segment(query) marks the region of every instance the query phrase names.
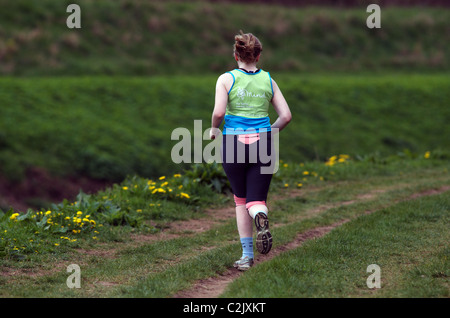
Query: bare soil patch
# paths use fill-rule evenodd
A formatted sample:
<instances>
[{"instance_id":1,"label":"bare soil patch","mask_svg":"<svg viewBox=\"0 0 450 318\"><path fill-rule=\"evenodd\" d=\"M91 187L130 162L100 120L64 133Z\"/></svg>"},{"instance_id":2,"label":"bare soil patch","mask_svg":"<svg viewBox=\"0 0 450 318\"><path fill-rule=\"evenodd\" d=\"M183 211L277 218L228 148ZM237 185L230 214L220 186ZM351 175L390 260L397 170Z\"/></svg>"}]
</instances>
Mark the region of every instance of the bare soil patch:
<instances>
[{"instance_id":1,"label":"bare soil patch","mask_svg":"<svg viewBox=\"0 0 450 318\"><path fill-rule=\"evenodd\" d=\"M86 193L95 193L112 185L111 181L97 180L81 176L72 176L60 177L51 175L49 172L41 168L34 167L27 170L23 179L19 181L12 181L0 175L0 208L7 209L10 207L19 212L24 212L29 208L42 208L36 205L41 202L49 202L47 203L61 202L65 199L71 200L75 198L81 190Z\"/></svg>"}]
</instances>

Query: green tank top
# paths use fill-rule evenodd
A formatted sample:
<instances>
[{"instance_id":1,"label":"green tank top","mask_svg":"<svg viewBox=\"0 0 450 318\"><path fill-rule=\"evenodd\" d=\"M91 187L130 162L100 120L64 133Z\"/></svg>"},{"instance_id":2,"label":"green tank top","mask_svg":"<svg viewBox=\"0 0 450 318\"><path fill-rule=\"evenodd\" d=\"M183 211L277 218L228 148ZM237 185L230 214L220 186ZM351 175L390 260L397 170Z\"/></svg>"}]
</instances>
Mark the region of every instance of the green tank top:
<instances>
[{"instance_id":1,"label":"green tank top","mask_svg":"<svg viewBox=\"0 0 450 318\"><path fill-rule=\"evenodd\" d=\"M234 81L228 93L228 102L226 110L226 115L239 116L249 118L258 118L267 117L270 103L273 96L273 92L272 81L269 73L262 70L261 69L255 73L248 73L240 69L236 69L229 72L233 77Z\"/></svg>"}]
</instances>

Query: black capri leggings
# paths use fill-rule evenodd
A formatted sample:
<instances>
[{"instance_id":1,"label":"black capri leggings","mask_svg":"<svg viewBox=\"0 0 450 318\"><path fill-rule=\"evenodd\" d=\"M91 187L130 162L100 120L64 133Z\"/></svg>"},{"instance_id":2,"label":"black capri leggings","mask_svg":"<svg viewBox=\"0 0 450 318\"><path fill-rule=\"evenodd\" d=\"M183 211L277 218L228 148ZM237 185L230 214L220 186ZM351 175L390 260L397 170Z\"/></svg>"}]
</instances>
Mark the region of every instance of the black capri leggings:
<instances>
[{"instance_id":1,"label":"black capri leggings","mask_svg":"<svg viewBox=\"0 0 450 318\"><path fill-rule=\"evenodd\" d=\"M234 195L239 198L246 198L246 203L254 201L266 201L270 184L275 166L275 156L271 132L264 132L264 133L245 135L223 135L222 152L222 164L231 186Z\"/></svg>"}]
</instances>

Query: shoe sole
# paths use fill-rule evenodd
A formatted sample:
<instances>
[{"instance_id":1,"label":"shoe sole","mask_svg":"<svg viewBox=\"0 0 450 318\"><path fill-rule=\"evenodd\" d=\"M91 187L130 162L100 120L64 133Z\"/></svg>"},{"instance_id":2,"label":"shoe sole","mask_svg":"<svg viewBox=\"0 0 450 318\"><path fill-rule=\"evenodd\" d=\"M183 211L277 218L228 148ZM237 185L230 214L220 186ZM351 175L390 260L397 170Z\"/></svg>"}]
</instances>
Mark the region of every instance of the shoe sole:
<instances>
[{"instance_id":1,"label":"shoe sole","mask_svg":"<svg viewBox=\"0 0 450 318\"><path fill-rule=\"evenodd\" d=\"M256 247L259 253L264 254L268 254L271 249L272 245L272 241L273 241L271 233L267 230L258 233L256 241Z\"/></svg>"},{"instance_id":2,"label":"shoe sole","mask_svg":"<svg viewBox=\"0 0 450 318\"><path fill-rule=\"evenodd\" d=\"M251 267L251 265L248 265L244 266L235 266L236 269L240 271L246 271L250 269Z\"/></svg>"},{"instance_id":3,"label":"shoe sole","mask_svg":"<svg viewBox=\"0 0 450 318\"><path fill-rule=\"evenodd\" d=\"M271 249L273 240L271 234L269 230L269 222L267 216L263 213L257 213L255 216L255 222L257 233L256 243L256 247L259 253L263 254L267 254Z\"/></svg>"}]
</instances>

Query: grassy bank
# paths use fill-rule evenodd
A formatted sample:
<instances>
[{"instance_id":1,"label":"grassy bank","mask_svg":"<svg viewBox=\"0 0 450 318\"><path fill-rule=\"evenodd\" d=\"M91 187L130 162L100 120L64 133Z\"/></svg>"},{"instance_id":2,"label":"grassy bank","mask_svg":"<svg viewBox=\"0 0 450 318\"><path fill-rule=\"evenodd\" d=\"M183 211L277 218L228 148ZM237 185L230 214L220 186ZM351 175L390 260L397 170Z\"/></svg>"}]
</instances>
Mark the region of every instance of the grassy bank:
<instances>
[{"instance_id":1,"label":"grassy bank","mask_svg":"<svg viewBox=\"0 0 450 318\"><path fill-rule=\"evenodd\" d=\"M241 29L259 36L265 48L261 62L263 67L274 72L372 72L401 70L407 73L421 71L449 71L448 27L450 11L446 9L421 7L409 8L382 7L382 28L371 30L366 25L367 14L365 5L345 9L320 7L287 7L260 4L256 6L247 4L210 3L203 1L100 1L78 0L77 4L81 7L81 29L68 29L66 25L68 1L42 0L38 2L25 0L10 1L2 0L0 16L0 55L2 59L0 74L25 76L62 75L135 75L217 73L229 68L233 63L231 46L235 34Z\"/></svg>"},{"instance_id":2,"label":"grassy bank","mask_svg":"<svg viewBox=\"0 0 450 318\"><path fill-rule=\"evenodd\" d=\"M28 167L41 167L53 174L63 176L74 174L87 176L91 178L118 181L135 174L149 178L167 174L179 173L190 165L175 165L171 159L171 149L179 140L171 140L171 133L175 128L184 127L194 133L194 119L202 120L202 131L209 127L214 98L215 76L197 77L106 78L98 77L21 79L13 78L0 79L0 126L0 173L11 180L20 180ZM450 132L447 124L450 120L449 108L444 106L450 101L448 76L440 75L418 75L411 77L399 75L371 76L295 76L273 74L292 109L293 121L280 135L280 158L286 161L325 160L333 154L345 153L360 159L367 159L368 154L374 154L372 160L377 160L377 152L381 157L401 152L406 156L414 157L430 150L448 150ZM273 122L277 116L272 109L271 117ZM433 155L439 156L439 151L433 151Z\"/></svg>"}]
</instances>

